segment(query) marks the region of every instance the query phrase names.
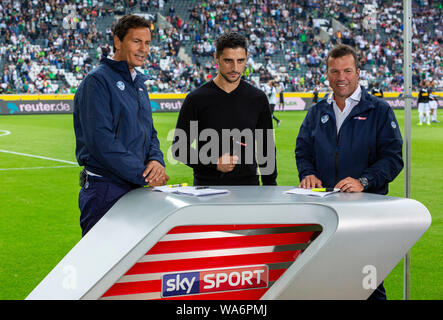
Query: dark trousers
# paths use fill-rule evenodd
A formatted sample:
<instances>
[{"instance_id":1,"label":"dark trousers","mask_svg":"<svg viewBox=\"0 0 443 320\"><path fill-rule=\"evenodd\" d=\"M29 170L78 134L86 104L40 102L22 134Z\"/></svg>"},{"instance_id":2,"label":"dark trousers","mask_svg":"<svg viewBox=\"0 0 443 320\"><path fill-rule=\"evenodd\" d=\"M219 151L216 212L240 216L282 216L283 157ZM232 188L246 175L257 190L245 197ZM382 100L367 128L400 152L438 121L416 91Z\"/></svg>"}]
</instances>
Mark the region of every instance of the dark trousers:
<instances>
[{"instance_id":1,"label":"dark trousers","mask_svg":"<svg viewBox=\"0 0 443 320\"><path fill-rule=\"evenodd\" d=\"M269 107L270 105L270 109L272 118L278 122L279 120L278 118L274 116L275 104L270 104Z\"/></svg>"},{"instance_id":2,"label":"dark trousers","mask_svg":"<svg viewBox=\"0 0 443 320\"><path fill-rule=\"evenodd\" d=\"M380 300L387 300L386 292L382 281L381 283L374 291L369 297L367 300L375 301Z\"/></svg>"},{"instance_id":3,"label":"dark trousers","mask_svg":"<svg viewBox=\"0 0 443 320\"><path fill-rule=\"evenodd\" d=\"M80 224L82 231L82 237L84 237L88 231L92 228L121 197L134 188L133 186L119 184L101 177L89 176L88 174L87 180L79 193L79 206L81 213L80 220Z\"/></svg>"}]
</instances>

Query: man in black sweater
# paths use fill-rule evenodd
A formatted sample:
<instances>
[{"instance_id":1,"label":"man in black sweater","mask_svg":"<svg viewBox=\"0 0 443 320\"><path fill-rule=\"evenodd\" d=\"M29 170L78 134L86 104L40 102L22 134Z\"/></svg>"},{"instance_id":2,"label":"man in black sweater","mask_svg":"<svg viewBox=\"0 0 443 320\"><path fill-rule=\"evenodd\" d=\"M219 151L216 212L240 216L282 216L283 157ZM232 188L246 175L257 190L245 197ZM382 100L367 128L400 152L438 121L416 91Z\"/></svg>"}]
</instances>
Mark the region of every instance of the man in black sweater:
<instances>
[{"instance_id":1,"label":"man in black sweater","mask_svg":"<svg viewBox=\"0 0 443 320\"><path fill-rule=\"evenodd\" d=\"M238 33L231 32L217 37L215 59L218 66L218 74L214 79L188 94L180 111L176 127L172 149L172 154L174 158L193 168L194 174L194 185L259 185L259 174L263 185L276 185L277 172L271 113L265 93L241 79L247 60L247 46L246 39Z\"/></svg>"}]
</instances>

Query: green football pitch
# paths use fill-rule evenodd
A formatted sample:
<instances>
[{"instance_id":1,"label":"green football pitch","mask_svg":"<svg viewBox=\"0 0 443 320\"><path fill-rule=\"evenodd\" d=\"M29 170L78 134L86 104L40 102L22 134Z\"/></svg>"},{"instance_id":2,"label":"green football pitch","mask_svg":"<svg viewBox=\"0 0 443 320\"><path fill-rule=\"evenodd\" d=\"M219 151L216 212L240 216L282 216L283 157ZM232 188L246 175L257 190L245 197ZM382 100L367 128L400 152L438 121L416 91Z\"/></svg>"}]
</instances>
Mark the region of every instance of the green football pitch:
<instances>
[{"instance_id":1,"label":"green football pitch","mask_svg":"<svg viewBox=\"0 0 443 320\"><path fill-rule=\"evenodd\" d=\"M0 116L0 216L0 299L24 299L81 238L77 200L79 188L78 183L79 168L75 159L75 140L71 115L22 115L18 116ZM439 193L443 185L443 123L420 127L416 125L417 111L413 109L411 180L411 197L423 203L432 214L432 225L411 250L411 299L443 299L442 245L443 241L443 198ZM277 148L278 184L292 186L299 184L294 156L295 140L301 123L306 113L299 111L275 113L283 122L275 131ZM167 154L170 144L166 137L175 124L178 113L153 114L163 152ZM403 299L403 261L401 261L384 281L389 299ZM171 178L170 183L192 182L192 170L181 164L172 165L167 163L167 173ZM390 186L389 196L403 197L404 193L404 171ZM398 121L403 131L404 111L396 111Z\"/></svg>"}]
</instances>

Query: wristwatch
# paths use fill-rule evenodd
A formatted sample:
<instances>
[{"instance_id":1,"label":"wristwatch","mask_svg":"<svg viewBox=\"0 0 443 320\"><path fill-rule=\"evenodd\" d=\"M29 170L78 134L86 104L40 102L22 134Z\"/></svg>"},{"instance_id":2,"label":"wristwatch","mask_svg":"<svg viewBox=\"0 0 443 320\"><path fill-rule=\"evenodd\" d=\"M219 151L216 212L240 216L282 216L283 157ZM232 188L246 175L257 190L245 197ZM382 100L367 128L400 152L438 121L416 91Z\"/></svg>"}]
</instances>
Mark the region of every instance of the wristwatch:
<instances>
[{"instance_id":1,"label":"wristwatch","mask_svg":"<svg viewBox=\"0 0 443 320\"><path fill-rule=\"evenodd\" d=\"M365 191L368 187L369 183L368 184L368 179L365 177L360 177L359 180L362 185L363 185Z\"/></svg>"}]
</instances>

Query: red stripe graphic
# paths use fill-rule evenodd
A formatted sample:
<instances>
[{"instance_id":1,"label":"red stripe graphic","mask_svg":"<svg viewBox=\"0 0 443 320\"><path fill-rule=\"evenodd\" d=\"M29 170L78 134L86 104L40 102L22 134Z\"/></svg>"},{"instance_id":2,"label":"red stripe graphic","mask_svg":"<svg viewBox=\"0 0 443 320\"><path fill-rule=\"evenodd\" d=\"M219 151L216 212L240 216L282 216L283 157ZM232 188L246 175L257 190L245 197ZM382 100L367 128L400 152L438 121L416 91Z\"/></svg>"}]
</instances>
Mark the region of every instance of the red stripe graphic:
<instances>
[{"instance_id":1,"label":"red stripe graphic","mask_svg":"<svg viewBox=\"0 0 443 320\"><path fill-rule=\"evenodd\" d=\"M154 292L161 292L161 279L158 280L144 281L121 283L115 283L103 296L103 297L119 295L137 294L141 293Z\"/></svg>"},{"instance_id":2,"label":"red stripe graphic","mask_svg":"<svg viewBox=\"0 0 443 320\"><path fill-rule=\"evenodd\" d=\"M242 249L237 255L220 255L188 258L184 259L177 259L174 255L169 258L172 260L165 260L142 262L137 263L129 269L125 276L158 274L159 280L148 276L149 280L116 282L102 297L115 297L136 294L152 293L161 296L162 288L162 274L169 273L177 273L189 271L203 272L208 269L268 265L278 263L290 263L296 260L302 250L275 251L271 252L255 253L241 252L245 249L257 247L273 247L277 246L308 243L312 238L314 231L296 232L292 230L282 229L280 233L261 234L266 233L266 229L284 228L302 226L315 226L317 225L285 224L264 224L260 225L219 225L181 226L171 229L168 234L183 235L184 240L173 240L161 239L146 253L145 257L151 255L189 252L190 253L204 251L234 249ZM250 288L245 290L192 294L169 297L163 299L176 299L180 300L191 299L229 299L233 300L242 299L259 299L269 288ZM210 233L205 239L204 232L227 232L237 230L248 230L248 235L238 234L234 237L227 237L211 238ZM269 270L269 282L276 282L287 269L283 267L277 270ZM186 239L186 233L202 233L203 237L199 239Z\"/></svg>"},{"instance_id":3,"label":"red stripe graphic","mask_svg":"<svg viewBox=\"0 0 443 320\"><path fill-rule=\"evenodd\" d=\"M226 267L231 266L237 266L286 262L293 262L302 251L298 250L295 251L278 252L254 254L235 256L227 256L204 258L186 259L166 261L148 262L137 263L125 274L127 275L153 273L170 272L191 270Z\"/></svg>"},{"instance_id":4,"label":"red stripe graphic","mask_svg":"<svg viewBox=\"0 0 443 320\"><path fill-rule=\"evenodd\" d=\"M202 232L225 231L243 230L262 229L267 229L288 227L307 226L317 226L312 224L253 224L249 225L243 224L241 225L204 225L198 226L194 225L188 226L181 226L175 227L168 232L168 234L185 233Z\"/></svg>"},{"instance_id":5,"label":"red stripe graphic","mask_svg":"<svg viewBox=\"0 0 443 320\"><path fill-rule=\"evenodd\" d=\"M159 242L151 248L147 254L159 254L181 252L186 252L208 250L224 249L241 248L263 246L269 246L284 245L300 243L306 243L312 237L312 232L301 232L297 233L274 234L266 235L256 235L236 237L228 237L188 240L180 240Z\"/></svg>"}]
</instances>

